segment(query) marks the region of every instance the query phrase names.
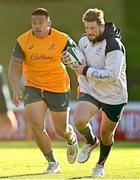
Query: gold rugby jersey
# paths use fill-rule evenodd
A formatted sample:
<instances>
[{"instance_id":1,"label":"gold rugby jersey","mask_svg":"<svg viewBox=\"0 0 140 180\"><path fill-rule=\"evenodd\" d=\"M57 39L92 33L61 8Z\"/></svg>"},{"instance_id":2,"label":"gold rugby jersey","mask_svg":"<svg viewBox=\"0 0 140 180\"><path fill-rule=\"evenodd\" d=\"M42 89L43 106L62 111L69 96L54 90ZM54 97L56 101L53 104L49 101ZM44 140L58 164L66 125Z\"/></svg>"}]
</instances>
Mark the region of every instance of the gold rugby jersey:
<instances>
[{"instance_id":1,"label":"gold rugby jersey","mask_svg":"<svg viewBox=\"0 0 140 180\"><path fill-rule=\"evenodd\" d=\"M30 30L26 32L17 38L17 41L24 54L24 59L22 56L23 62L23 72L26 86L36 87L37 88L47 90L53 92L68 92L69 88L69 78L67 73L65 67L61 61L61 54L64 49L68 43L69 39L68 35L53 28L51 28L50 34L45 38L37 38L37 37L33 35L32 30ZM15 53L14 52L13 57Z\"/></svg>"}]
</instances>

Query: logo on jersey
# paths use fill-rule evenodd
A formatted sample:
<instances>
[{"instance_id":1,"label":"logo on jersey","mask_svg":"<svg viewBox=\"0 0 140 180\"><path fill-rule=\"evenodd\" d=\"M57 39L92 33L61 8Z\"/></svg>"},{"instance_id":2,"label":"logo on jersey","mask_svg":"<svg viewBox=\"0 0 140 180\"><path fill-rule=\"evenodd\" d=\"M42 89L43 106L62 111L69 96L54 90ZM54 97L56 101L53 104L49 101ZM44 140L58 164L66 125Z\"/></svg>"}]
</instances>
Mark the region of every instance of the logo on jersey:
<instances>
[{"instance_id":1,"label":"logo on jersey","mask_svg":"<svg viewBox=\"0 0 140 180\"><path fill-rule=\"evenodd\" d=\"M29 50L30 50L35 46L33 44L29 46Z\"/></svg>"},{"instance_id":2,"label":"logo on jersey","mask_svg":"<svg viewBox=\"0 0 140 180\"><path fill-rule=\"evenodd\" d=\"M55 43L52 43L50 47L49 46L48 50L55 50L56 48L56 47Z\"/></svg>"},{"instance_id":3,"label":"logo on jersey","mask_svg":"<svg viewBox=\"0 0 140 180\"><path fill-rule=\"evenodd\" d=\"M84 49L86 49L88 45L86 43L84 46Z\"/></svg>"},{"instance_id":4,"label":"logo on jersey","mask_svg":"<svg viewBox=\"0 0 140 180\"><path fill-rule=\"evenodd\" d=\"M96 50L95 54L96 52L96 55L100 55L102 50L102 47L100 47Z\"/></svg>"},{"instance_id":5,"label":"logo on jersey","mask_svg":"<svg viewBox=\"0 0 140 180\"><path fill-rule=\"evenodd\" d=\"M41 54L33 53L32 55L31 53L30 59L33 60L53 60L53 56L48 56L48 55L44 53L45 54Z\"/></svg>"}]
</instances>

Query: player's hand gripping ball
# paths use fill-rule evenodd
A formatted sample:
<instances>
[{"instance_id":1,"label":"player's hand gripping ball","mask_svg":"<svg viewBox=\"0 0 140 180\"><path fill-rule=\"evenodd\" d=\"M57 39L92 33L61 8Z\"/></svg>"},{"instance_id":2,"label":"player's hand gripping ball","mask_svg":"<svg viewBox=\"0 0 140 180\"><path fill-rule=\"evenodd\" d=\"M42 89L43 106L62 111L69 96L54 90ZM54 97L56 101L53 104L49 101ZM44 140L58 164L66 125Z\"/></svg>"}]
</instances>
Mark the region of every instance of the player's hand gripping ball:
<instances>
[{"instance_id":1,"label":"player's hand gripping ball","mask_svg":"<svg viewBox=\"0 0 140 180\"><path fill-rule=\"evenodd\" d=\"M72 69L72 65L79 65L86 64L86 61L85 56L81 50L77 47L68 47L66 50L66 54L68 54L70 58L69 65Z\"/></svg>"}]
</instances>

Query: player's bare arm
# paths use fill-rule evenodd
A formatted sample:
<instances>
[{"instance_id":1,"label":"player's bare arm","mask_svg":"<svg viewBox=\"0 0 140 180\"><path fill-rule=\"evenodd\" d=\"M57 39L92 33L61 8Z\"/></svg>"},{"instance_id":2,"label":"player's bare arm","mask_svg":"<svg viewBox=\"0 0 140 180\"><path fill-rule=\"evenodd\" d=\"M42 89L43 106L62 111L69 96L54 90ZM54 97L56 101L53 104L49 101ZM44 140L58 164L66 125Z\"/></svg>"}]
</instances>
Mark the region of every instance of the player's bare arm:
<instances>
[{"instance_id":1,"label":"player's bare arm","mask_svg":"<svg viewBox=\"0 0 140 180\"><path fill-rule=\"evenodd\" d=\"M12 56L11 59L9 66L9 78L13 92L13 101L16 106L18 106L19 105L22 98L22 93L19 87L19 77L22 67L22 63L18 63L20 62L18 58Z\"/></svg>"}]
</instances>

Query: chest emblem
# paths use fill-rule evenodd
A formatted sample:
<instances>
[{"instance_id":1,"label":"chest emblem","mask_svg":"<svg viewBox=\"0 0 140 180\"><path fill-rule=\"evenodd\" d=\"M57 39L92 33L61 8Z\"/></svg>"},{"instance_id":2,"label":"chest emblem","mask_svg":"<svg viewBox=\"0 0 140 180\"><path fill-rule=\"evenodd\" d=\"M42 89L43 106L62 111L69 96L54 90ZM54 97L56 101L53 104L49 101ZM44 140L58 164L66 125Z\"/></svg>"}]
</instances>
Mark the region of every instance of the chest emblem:
<instances>
[{"instance_id":1,"label":"chest emblem","mask_svg":"<svg viewBox=\"0 0 140 180\"><path fill-rule=\"evenodd\" d=\"M29 46L29 50L30 50L35 46L33 44Z\"/></svg>"},{"instance_id":2,"label":"chest emblem","mask_svg":"<svg viewBox=\"0 0 140 180\"><path fill-rule=\"evenodd\" d=\"M49 50L55 50L56 48L56 47L55 43L52 43L48 49Z\"/></svg>"},{"instance_id":3,"label":"chest emblem","mask_svg":"<svg viewBox=\"0 0 140 180\"><path fill-rule=\"evenodd\" d=\"M86 49L88 45L86 43L84 46L84 49Z\"/></svg>"},{"instance_id":4,"label":"chest emblem","mask_svg":"<svg viewBox=\"0 0 140 180\"><path fill-rule=\"evenodd\" d=\"M102 47L98 47L100 48L96 49L96 53L95 51L96 55L100 55L102 50Z\"/></svg>"}]
</instances>

